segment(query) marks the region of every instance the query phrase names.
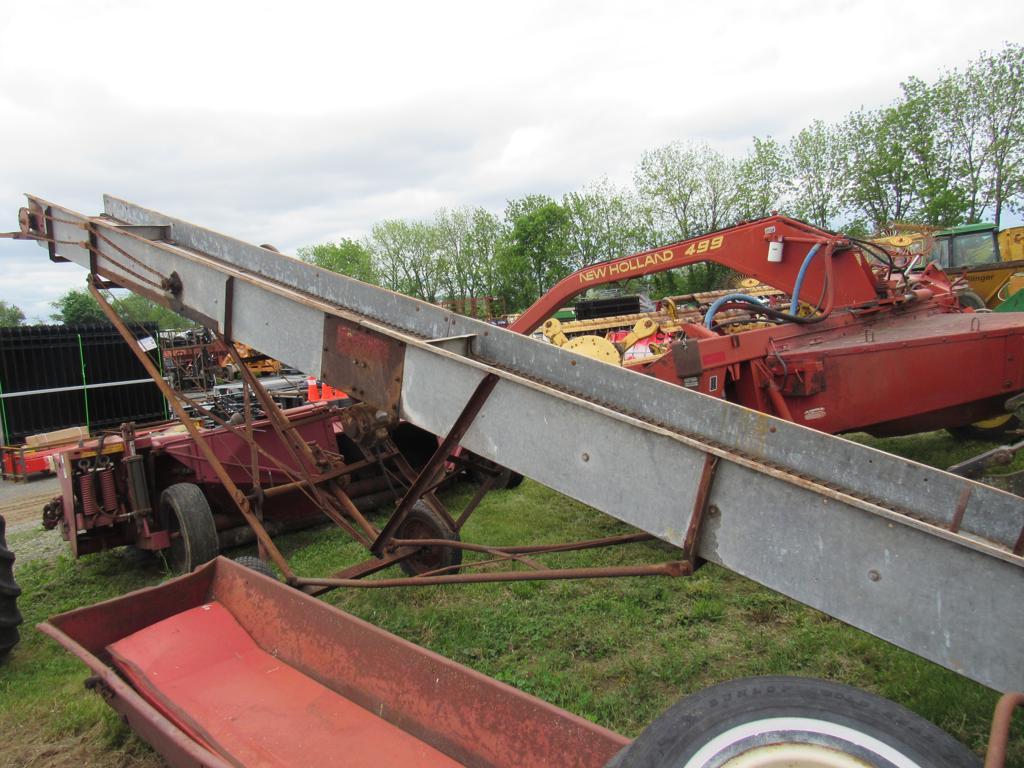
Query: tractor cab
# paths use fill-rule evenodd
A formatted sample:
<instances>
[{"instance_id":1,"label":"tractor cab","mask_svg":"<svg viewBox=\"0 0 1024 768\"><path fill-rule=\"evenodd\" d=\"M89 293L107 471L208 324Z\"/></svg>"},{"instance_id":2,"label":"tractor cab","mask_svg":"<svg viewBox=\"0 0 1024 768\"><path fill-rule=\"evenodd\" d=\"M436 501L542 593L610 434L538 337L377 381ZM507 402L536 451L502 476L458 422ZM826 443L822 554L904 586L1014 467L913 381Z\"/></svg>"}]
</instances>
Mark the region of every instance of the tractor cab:
<instances>
[{"instance_id":1,"label":"tractor cab","mask_svg":"<svg viewBox=\"0 0 1024 768\"><path fill-rule=\"evenodd\" d=\"M981 223L958 226L934 233L935 244L931 254L932 260L945 270L954 270L998 263L1000 259L998 236L995 225L991 223Z\"/></svg>"}]
</instances>

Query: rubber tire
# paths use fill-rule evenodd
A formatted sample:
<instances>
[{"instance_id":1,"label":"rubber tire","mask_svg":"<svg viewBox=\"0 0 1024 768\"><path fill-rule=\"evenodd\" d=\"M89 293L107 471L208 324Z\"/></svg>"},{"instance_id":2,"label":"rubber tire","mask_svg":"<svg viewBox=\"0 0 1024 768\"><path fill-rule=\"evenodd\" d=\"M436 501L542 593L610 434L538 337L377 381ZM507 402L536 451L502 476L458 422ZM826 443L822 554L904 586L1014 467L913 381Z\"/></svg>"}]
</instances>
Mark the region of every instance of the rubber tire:
<instances>
[{"instance_id":1,"label":"rubber tire","mask_svg":"<svg viewBox=\"0 0 1024 768\"><path fill-rule=\"evenodd\" d=\"M610 763L618 768L680 768L712 768L745 751L713 751L691 765L690 760L698 751L733 729L769 718L790 717L813 719L825 726L844 726L853 737L865 735L883 743L923 768L980 768L981 760L962 744L931 723L896 703L849 686L822 680L786 677L761 677L735 680L707 688L680 701L653 722L621 756L617 755ZM815 743L805 733L797 733L783 744ZM724 737L723 750L729 750L729 737Z\"/></svg>"},{"instance_id":2,"label":"rubber tire","mask_svg":"<svg viewBox=\"0 0 1024 768\"><path fill-rule=\"evenodd\" d=\"M510 469L493 462L477 457L477 461L485 464L489 467L499 471L498 475L495 479L491 489L494 490L511 490L519 486L523 482L524 476ZM471 468L470 473L471 479L476 483L482 485L488 476L485 472L475 468Z\"/></svg>"},{"instance_id":3,"label":"rubber tire","mask_svg":"<svg viewBox=\"0 0 1024 768\"><path fill-rule=\"evenodd\" d=\"M974 309L987 309L986 305L979 295L973 291L968 290L956 294L959 304L963 307Z\"/></svg>"},{"instance_id":4,"label":"rubber tire","mask_svg":"<svg viewBox=\"0 0 1024 768\"><path fill-rule=\"evenodd\" d=\"M219 552L217 532L210 506L200 487L191 483L178 483L168 487L161 493L159 507L161 524L167 529L180 532L179 536L172 539L171 547L167 551L168 560L175 572L187 573L216 557Z\"/></svg>"},{"instance_id":5,"label":"rubber tire","mask_svg":"<svg viewBox=\"0 0 1024 768\"><path fill-rule=\"evenodd\" d=\"M456 541L460 540L458 532L452 529L447 522L421 500L416 502L410 510L405 519L396 531L395 537L400 539L441 538ZM426 547L421 553L401 562L400 567L408 576L415 576L425 572L445 567L456 566L462 563L462 549L447 547ZM446 573L455 574L457 569Z\"/></svg>"},{"instance_id":6,"label":"rubber tire","mask_svg":"<svg viewBox=\"0 0 1024 768\"><path fill-rule=\"evenodd\" d=\"M234 562L247 568L270 578L276 581L278 578L272 567L267 563L263 561L258 557L248 556L235 557Z\"/></svg>"},{"instance_id":7,"label":"rubber tire","mask_svg":"<svg viewBox=\"0 0 1024 768\"><path fill-rule=\"evenodd\" d=\"M126 545L122 554L123 559L133 567L144 568L153 563L155 559L155 555L154 551L150 550L141 549L133 545Z\"/></svg>"},{"instance_id":8,"label":"rubber tire","mask_svg":"<svg viewBox=\"0 0 1024 768\"><path fill-rule=\"evenodd\" d=\"M13 567L15 556L7 546L5 533L6 523L4 517L0 514L0 663L4 660L20 639L18 626L23 623L23 618L17 607L17 599L22 591L15 581L13 573Z\"/></svg>"}]
</instances>

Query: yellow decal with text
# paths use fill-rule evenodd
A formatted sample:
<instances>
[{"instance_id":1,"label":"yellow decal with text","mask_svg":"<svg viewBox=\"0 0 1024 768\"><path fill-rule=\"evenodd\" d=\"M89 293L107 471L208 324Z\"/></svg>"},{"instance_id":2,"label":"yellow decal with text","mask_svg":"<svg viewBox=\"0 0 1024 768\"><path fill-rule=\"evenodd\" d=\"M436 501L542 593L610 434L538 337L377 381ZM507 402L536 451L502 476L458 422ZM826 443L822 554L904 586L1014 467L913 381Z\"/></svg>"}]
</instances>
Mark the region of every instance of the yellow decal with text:
<instances>
[{"instance_id":1,"label":"yellow decal with text","mask_svg":"<svg viewBox=\"0 0 1024 768\"><path fill-rule=\"evenodd\" d=\"M673 258L673 253L670 249L659 252L632 257L593 267L580 273L578 280L582 283L594 282L605 278L622 279L653 265L663 264L671 262Z\"/></svg>"},{"instance_id":2,"label":"yellow decal with text","mask_svg":"<svg viewBox=\"0 0 1024 768\"><path fill-rule=\"evenodd\" d=\"M635 256L586 269L579 274L579 282L584 284L597 281L621 279L631 276L636 273L645 271L652 266L671 263L674 257L672 250L664 250L643 255ZM697 255L720 249L724 242L724 237L720 235L692 243L683 254L688 256Z\"/></svg>"},{"instance_id":3,"label":"yellow decal with text","mask_svg":"<svg viewBox=\"0 0 1024 768\"><path fill-rule=\"evenodd\" d=\"M724 236L716 236L711 238L707 238L691 244L684 252L687 256L698 255L721 248L724 241Z\"/></svg>"}]
</instances>

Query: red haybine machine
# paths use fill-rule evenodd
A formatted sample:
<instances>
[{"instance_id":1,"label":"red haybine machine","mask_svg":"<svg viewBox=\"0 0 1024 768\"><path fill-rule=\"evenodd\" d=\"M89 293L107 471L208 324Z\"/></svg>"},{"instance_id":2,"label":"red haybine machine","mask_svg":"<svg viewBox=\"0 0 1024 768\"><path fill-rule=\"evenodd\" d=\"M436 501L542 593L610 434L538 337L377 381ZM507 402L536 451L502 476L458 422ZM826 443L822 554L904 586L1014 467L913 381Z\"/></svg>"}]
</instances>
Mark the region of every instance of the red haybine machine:
<instances>
[{"instance_id":1,"label":"red haybine machine","mask_svg":"<svg viewBox=\"0 0 1024 768\"><path fill-rule=\"evenodd\" d=\"M969 766L978 760L938 729L889 702L835 684L775 677L727 683L686 698L632 742L399 640L311 598L329 589L544 579L654 575L684 577L705 561L715 562L1005 694L994 719L988 765L1001 766L1012 712L1024 683L1024 498L867 448L793 422L828 423L835 431L859 424L887 432L959 409L965 421L981 417L1021 388L1020 326L960 312L940 272L909 283L892 269L878 273L855 243L778 217L575 275L576 286L603 279L614 269L638 272L679 259L724 258L796 297L791 311L758 305L745 321L767 325L734 335L715 332L727 304L710 308L707 333L695 328L658 360L681 386L611 365L315 267L109 196L102 216L91 217L31 196L15 236L39 240L53 258L86 266L95 297L110 285L124 286L353 395L353 440L367 457L386 449L398 424L409 423L441 438L414 477L395 477L397 506L380 524L363 516L334 474L346 462L318 454L273 405L254 376L244 378L320 511L367 548L370 557L330 576L299 574L269 536L251 494L244 493L202 432L191 436L286 584L221 558L167 584L53 618L41 628L86 662L106 700L174 765L321 765L344 758L352 765L581 766ZM450 462L478 461L485 474L497 462L633 526L639 532L600 540L525 546L494 546L461 541L460 530L492 483L486 482L459 516L451 515L433 493ZM678 559L663 564L569 569L544 567L545 552L626 544L652 536L678 548ZM912 369L933 377L934 389L953 385L994 354L1003 377L957 395L940 394L920 407L890 408L881 372ZM884 397L865 417L831 413L844 396L867 408L871 400L836 376L848 346L864 344L877 368L855 382ZM788 409L789 421L733 404L722 393L780 412ZM946 323L945 343L924 332L929 322ZM543 322L547 307L522 319L520 329ZM408 575L365 578L400 563ZM108 306L110 320L129 333Z\"/></svg>"},{"instance_id":2,"label":"red haybine machine","mask_svg":"<svg viewBox=\"0 0 1024 768\"><path fill-rule=\"evenodd\" d=\"M770 297L733 293L720 296L707 307L702 320L678 324L681 330L662 353L627 363L632 370L830 433L861 431L883 436L962 426L1003 413L1006 400L1024 388L1024 325L1015 315L979 313L960 307L951 281L934 265L914 274L880 246L847 238L786 217L774 216L660 248L584 268L560 281L509 327L529 334L543 326L547 338L583 353L616 363L619 354L610 341L592 335L566 340L552 314L566 302L590 288L710 260L781 291ZM641 322L625 345L657 332L655 324ZM924 386L907 386L908 379L924 382Z\"/></svg>"},{"instance_id":3,"label":"red haybine machine","mask_svg":"<svg viewBox=\"0 0 1024 768\"><path fill-rule=\"evenodd\" d=\"M215 557L222 550L254 541L255 533L239 513L217 470L181 423L167 423L140 428L125 424L119 434L104 435L57 454L57 471L62 493L43 508L43 526L60 530L75 557L126 545L141 551L161 553L172 570L187 573ZM323 522L323 517L300 466L268 418L228 421L205 409L204 414L220 423L202 431L203 438L231 480L256 509L265 529L272 536ZM417 448L432 437L405 424L375 456L365 457L345 433L359 428L354 421L359 409L338 409L322 403L283 410L284 424L317 453L324 469L319 484L329 494L340 488L362 513L395 500L395 490L383 473L390 472L403 479L416 476L405 456L417 456Z\"/></svg>"}]
</instances>

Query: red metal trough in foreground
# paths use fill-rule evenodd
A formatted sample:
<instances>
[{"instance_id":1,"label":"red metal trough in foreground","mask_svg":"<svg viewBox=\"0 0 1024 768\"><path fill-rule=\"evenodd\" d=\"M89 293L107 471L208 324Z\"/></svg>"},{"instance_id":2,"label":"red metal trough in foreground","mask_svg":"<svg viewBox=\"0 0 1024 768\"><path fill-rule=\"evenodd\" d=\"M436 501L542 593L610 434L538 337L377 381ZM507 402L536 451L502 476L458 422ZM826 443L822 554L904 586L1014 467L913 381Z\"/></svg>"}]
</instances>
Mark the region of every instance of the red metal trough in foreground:
<instances>
[{"instance_id":1,"label":"red metal trough in foreground","mask_svg":"<svg viewBox=\"0 0 1024 768\"><path fill-rule=\"evenodd\" d=\"M416 765L600 767L630 740L399 638L324 603L221 557L186 576L90 607L55 616L38 627L84 661L94 673L93 682L115 710L174 766L283 765L329 765L344 754L347 766L392 765L402 755L416 755ZM169 636L174 647L154 647ZM117 668L125 672L137 687L125 683ZM146 633L159 621L163 631ZM265 732L263 742L251 737Z\"/></svg>"}]
</instances>

